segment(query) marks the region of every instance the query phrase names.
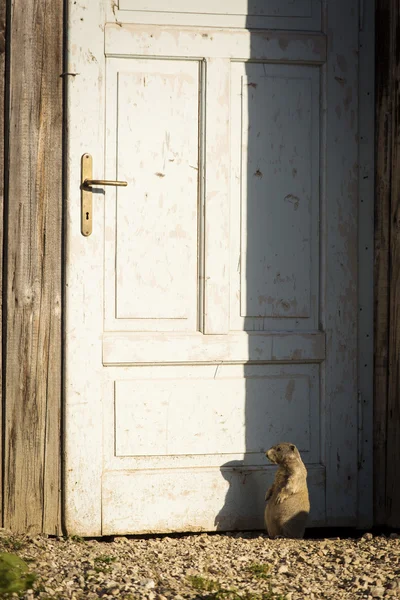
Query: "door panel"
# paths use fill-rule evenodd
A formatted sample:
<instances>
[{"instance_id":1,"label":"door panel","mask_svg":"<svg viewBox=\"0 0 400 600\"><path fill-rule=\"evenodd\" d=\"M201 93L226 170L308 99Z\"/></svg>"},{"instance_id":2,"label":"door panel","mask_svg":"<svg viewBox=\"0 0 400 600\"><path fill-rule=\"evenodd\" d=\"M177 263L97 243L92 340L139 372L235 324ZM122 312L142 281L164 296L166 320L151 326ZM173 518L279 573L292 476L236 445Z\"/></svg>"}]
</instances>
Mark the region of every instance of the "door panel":
<instances>
[{"instance_id":1,"label":"door panel","mask_svg":"<svg viewBox=\"0 0 400 600\"><path fill-rule=\"evenodd\" d=\"M304 333L270 333L266 335L254 333L249 334L237 332L230 332L229 336L221 335L214 335L207 337L200 333L183 336L179 334L169 334L168 337L154 333L151 337L146 333L105 332L103 336L103 365L112 365L147 364L151 363L160 364L183 363L216 363L277 362L295 361L306 362L321 362L325 357L325 336L324 332Z\"/></svg>"},{"instance_id":2,"label":"door panel","mask_svg":"<svg viewBox=\"0 0 400 600\"><path fill-rule=\"evenodd\" d=\"M321 64L326 61L327 49L326 35L318 31L314 33L302 31L250 31L245 29L189 28L127 24L122 27L112 21L105 26L103 43L106 56L159 57L165 56L165 50L168 46L168 57L181 58L192 57L205 60L218 59L265 61L276 63Z\"/></svg>"},{"instance_id":3,"label":"door panel","mask_svg":"<svg viewBox=\"0 0 400 600\"><path fill-rule=\"evenodd\" d=\"M298 0L294 3L293 0L221 0L217 6L212 0L205 0L188 3L183 0L170 0L166 10L165 3L161 0L119 0L118 5L121 10L131 10L155 12L159 11L164 12L185 12L202 14L216 14L252 16L262 15L269 16L273 16L277 15L287 17L310 17L312 10L313 0Z\"/></svg>"},{"instance_id":4,"label":"door panel","mask_svg":"<svg viewBox=\"0 0 400 600\"><path fill-rule=\"evenodd\" d=\"M198 201L199 105L199 66L197 61L155 60L126 60L110 59L107 65L107 83L106 98L107 116L106 125L107 169L110 177L128 181L128 186L107 192L105 249L106 257L105 281L107 285L105 309L108 327L116 328L123 319L123 327L132 331L197 330Z\"/></svg>"},{"instance_id":5,"label":"door panel","mask_svg":"<svg viewBox=\"0 0 400 600\"><path fill-rule=\"evenodd\" d=\"M238 459L244 454L253 455L250 460L255 464L266 465L262 451L266 437L278 441L285 435L290 437L308 459L316 460L319 456L319 439L311 436L311 431L315 430L319 421L319 391L317 386L319 370L317 365L269 365L249 366L229 365L204 369L197 367L191 369L192 376L188 377L188 369L184 367L177 368L174 377L164 378L164 368L158 372L158 378L144 378L143 369L130 375L136 379L116 380L114 389L115 457L133 457L132 465L143 468L147 463L151 468L172 465L179 456L184 456L187 463L196 466L218 465L222 455L229 455L229 460ZM213 457L218 454L217 462Z\"/></svg>"},{"instance_id":6,"label":"door panel","mask_svg":"<svg viewBox=\"0 0 400 600\"><path fill-rule=\"evenodd\" d=\"M344 35L337 15L326 16L341 50L340 59L327 45L326 33L305 26L321 10L318 2L253 3L254 18L265 18L271 27L279 18L287 31L257 31L199 26L196 2L191 4L192 27L173 27L165 14L163 25L140 23L140 13L160 16L156 3L143 3L137 12L128 0L113 12L107 2L89 6L86 11L70 3L69 71L79 73L69 85L69 107L66 362L66 523L70 532L85 535L262 527L265 493L275 470L266 463L265 449L283 439L297 444L308 467L312 509L310 525L356 524L357 454L351 431L357 426L356 349L352 326L357 320L357 263L349 250L357 234L356 226L357 72L352 66L344 84L336 69L352 60L357 43L357 1L337 2L348 27ZM94 178L127 180L127 188L98 188L93 195L93 234L83 238L79 225L79 157L86 152L93 154ZM229 17L240 17L243 3L237 2ZM169 10L180 16L178 1Z\"/></svg>"},{"instance_id":7,"label":"door panel","mask_svg":"<svg viewBox=\"0 0 400 600\"><path fill-rule=\"evenodd\" d=\"M161 471L141 471L135 474L131 472L105 472L103 479L103 535L118 534L122 535L133 531L157 532L162 531L189 531L238 530L263 530L263 511L265 491L273 483L273 474L271 470L252 468L245 470L241 469L239 474L231 468L224 469L201 469L194 478L190 471L171 470ZM315 525L323 525L325 521L324 496L325 476L322 466L311 466L308 470L308 480L310 488L310 500L313 510Z\"/></svg>"},{"instance_id":8,"label":"door panel","mask_svg":"<svg viewBox=\"0 0 400 600\"><path fill-rule=\"evenodd\" d=\"M269 76L242 77L242 151L241 164L242 176L241 246L243 250L241 254L240 313L242 317L289 317L306 318L310 316L310 195L310 178L311 98L309 82L299 77L291 81L284 73L274 77ZM281 197L283 188L290 180L292 191ZM290 129L290 146L288 146L286 128ZM279 238L286 241L279 252ZM264 177L270 184L267 192Z\"/></svg>"},{"instance_id":9,"label":"door panel","mask_svg":"<svg viewBox=\"0 0 400 600\"><path fill-rule=\"evenodd\" d=\"M266 63L233 63L231 75L231 162L232 166L231 189L231 290L230 320L232 329L259 330L318 329L319 266L319 200L320 154L319 138L320 122L320 67L273 65Z\"/></svg>"},{"instance_id":10,"label":"door panel","mask_svg":"<svg viewBox=\"0 0 400 600\"><path fill-rule=\"evenodd\" d=\"M217 3L212 0L193 0L189 2L182 0L170 0L166 6L164 0L119 0L114 9L114 17L121 22L135 22L157 24L172 24L186 26L240 27L274 29L302 29L310 31L318 31L321 27L321 0L221 0Z\"/></svg>"}]
</instances>

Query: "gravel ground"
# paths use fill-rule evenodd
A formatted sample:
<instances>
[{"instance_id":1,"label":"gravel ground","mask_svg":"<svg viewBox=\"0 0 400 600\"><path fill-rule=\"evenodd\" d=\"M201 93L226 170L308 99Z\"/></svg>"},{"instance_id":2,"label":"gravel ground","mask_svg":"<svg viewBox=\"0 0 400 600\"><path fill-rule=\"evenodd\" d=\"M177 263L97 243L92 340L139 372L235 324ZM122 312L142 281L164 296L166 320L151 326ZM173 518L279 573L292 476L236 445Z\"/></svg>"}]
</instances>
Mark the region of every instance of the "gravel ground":
<instances>
[{"instance_id":1,"label":"gravel ground","mask_svg":"<svg viewBox=\"0 0 400 600\"><path fill-rule=\"evenodd\" d=\"M279 539L272 540L262 533L198 534L169 537L133 538L117 537L110 540L82 540L74 538L48 538L44 536L14 536L4 530L0 530L0 552L16 553L38 577L32 587L25 595L13 597L29 600L40 598L72 599L113 598L163 600L169 599L248 600L264 600L349 599L400 598L400 535L376 536L368 533L357 539L342 539L338 538L294 540Z\"/></svg>"}]
</instances>

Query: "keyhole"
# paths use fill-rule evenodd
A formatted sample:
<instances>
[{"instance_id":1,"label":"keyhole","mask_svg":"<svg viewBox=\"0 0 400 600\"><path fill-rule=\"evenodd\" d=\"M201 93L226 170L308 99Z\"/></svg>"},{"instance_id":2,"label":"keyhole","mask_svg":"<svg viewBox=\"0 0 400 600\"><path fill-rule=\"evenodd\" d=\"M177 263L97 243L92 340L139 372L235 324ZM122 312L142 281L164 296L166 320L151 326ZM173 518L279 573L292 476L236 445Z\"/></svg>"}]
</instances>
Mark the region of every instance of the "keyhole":
<instances>
[{"instance_id":1,"label":"keyhole","mask_svg":"<svg viewBox=\"0 0 400 600\"><path fill-rule=\"evenodd\" d=\"M86 212L86 220L89 220L89 212Z\"/></svg>"}]
</instances>

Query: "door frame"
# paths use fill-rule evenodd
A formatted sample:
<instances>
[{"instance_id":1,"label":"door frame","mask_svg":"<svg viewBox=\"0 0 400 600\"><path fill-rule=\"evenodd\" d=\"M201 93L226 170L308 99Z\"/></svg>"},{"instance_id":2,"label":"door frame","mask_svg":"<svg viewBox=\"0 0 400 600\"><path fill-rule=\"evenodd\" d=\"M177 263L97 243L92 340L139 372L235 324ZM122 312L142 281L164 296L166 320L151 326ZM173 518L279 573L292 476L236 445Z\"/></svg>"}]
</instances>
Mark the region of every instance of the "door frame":
<instances>
[{"instance_id":1,"label":"door frame","mask_svg":"<svg viewBox=\"0 0 400 600\"><path fill-rule=\"evenodd\" d=\"M359 168L358 191L358 258L359 262L358 285L358 456L358 528L367 529L373 526L373 415L374 393L374 230L375 186L375 0L361 0L359 20Z\"/></svg>"}]
</instances>

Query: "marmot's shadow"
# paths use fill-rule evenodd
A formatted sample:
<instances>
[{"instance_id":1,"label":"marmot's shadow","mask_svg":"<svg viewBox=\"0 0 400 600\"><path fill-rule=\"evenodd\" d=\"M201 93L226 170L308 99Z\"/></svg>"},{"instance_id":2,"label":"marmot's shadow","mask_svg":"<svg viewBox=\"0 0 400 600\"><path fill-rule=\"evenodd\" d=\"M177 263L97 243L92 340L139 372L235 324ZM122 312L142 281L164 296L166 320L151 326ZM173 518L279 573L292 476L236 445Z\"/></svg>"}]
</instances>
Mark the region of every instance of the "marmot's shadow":
<instances>
[{"instance_id":1,"label":"marmot's shadow","mask_svg":"<svg viewBox=\"0 0 400 600\"><path fill-rule=\"evenodd\" d=\"M215 517L215 523L217 530L221 531L244 530L264 530L264 522L265 494L269 486L273 480L273 473L266 473L264 469L247 466L250 462L251 456L245 460L239 461L232 461L225 463L220 467L221 473L225 480L230 484L226 495L224 505Z\"/></svg>"}]
</instances>

